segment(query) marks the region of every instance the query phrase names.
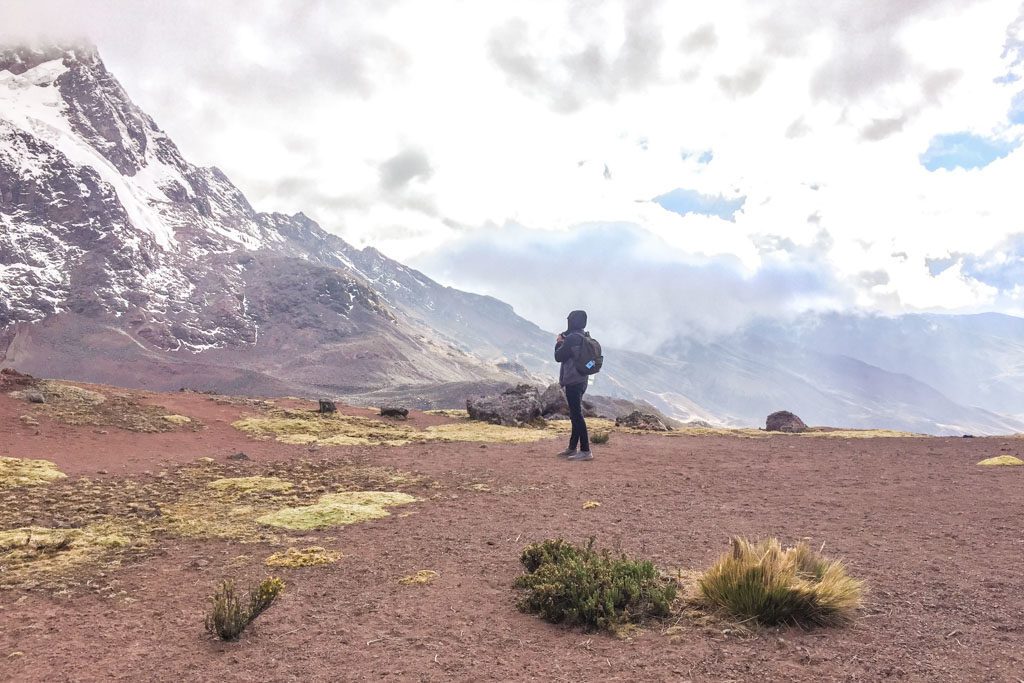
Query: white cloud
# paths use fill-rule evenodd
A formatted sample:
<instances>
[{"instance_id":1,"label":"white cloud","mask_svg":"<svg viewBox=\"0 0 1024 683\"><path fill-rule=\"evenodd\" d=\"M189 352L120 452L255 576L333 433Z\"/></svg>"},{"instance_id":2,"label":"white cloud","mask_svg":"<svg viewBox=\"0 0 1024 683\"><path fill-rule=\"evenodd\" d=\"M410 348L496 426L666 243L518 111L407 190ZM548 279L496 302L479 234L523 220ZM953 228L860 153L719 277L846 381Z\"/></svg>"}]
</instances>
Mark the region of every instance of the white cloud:
<instances>
[{"instance_id":1,"label":"white cloud","mask_svg":"<svg viewBox=\"0 0 1024 683\"><path fill-rule=\"evenodd\" d=\"M895 3L822 3L811 0L728 0L716 4L620 1L481 3L452 0L375 2L94 2L15 0L4 4L0 36L82 32L93 40L128 90L196 161L222 167L260 209L304 212L356 244L372 244L395 258L438 263L444 249L493 232L512 253L517 242L544 241L588 223L627 223L650 235L648 262L717 263L726 257L750 277L784 267L791 254L810 249L837 286L827 297L876 310L997 307L1016 300L958 269L932 276L924 259L952 254L984 254L1023 229L1018 198L1024 162L1021 149L981 169L928 172L918 159L934 136L962 131L1009 140L1024 136L1024 126L1006 121L1011 100L1024 86L1003 76L1022 75L1017 44L1024 9L1018 0L917 0ZM648 201L679 187L710 196L748 198L732 223L701 215L678 216ZM486 283L451 271L448 282L480 288ZM514 281L493 294L515 301Z\"/></svg>"}]
</instances>

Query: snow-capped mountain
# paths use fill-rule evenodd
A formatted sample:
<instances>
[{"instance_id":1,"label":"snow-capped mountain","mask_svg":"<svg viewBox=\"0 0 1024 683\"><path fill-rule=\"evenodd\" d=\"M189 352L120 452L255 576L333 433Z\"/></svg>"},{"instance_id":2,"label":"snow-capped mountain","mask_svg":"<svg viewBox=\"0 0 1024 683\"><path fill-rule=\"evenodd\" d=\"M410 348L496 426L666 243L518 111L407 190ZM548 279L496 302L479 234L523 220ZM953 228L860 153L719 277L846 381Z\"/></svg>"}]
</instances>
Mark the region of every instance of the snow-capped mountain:
<instances>
[{"instance_id":1,"label":"snow-capped mountain","mask_svg":"<svg viewBox=\"0 0 1024 683\"><path fill-rule=\"evenodd\" d=\"M0 363L35 374L166 390L183 386L239 393L342 395L364 400L403 397L420 405L457 405L481 387L554 378L551 334L522 318L502 301L445 287L370 248L358 250L304 216L257 212L221 171L191 165L154 121L133 103L91 46L0 49ZM1024 321L1003 315L977 320L958 316L882 318L839 316L787 327L765 322L711 343L679 338L653 355L611 349L594 391L614 397L646 400L673 417L742 425L763 424L764 415L779 409L792 409L812 424L907 429L944 434L1024 432L1024 346Z\"/></svg>"},{"instance_id":2,"label":"snow-capped mountain","mask_svg":"<svg viewBox=\"0 0 1024 683\"><path fill-rule=\"evenodd\" d=\"M498 342L489 358L469 352L480 345L481 318L505 321L535 335L541 330L511 315L511 309L495 300L449 290L369 249L357 250L302 215L259 214L218 169L188 164L170 138L130 99L91 47L0 50L0 326L4 361L37 373L165 387L197 384L254 391L294 387L368 390L397 383L514 381L526 373L514 363L495 364L508 358Z\"/></svg>"}]
</instances>

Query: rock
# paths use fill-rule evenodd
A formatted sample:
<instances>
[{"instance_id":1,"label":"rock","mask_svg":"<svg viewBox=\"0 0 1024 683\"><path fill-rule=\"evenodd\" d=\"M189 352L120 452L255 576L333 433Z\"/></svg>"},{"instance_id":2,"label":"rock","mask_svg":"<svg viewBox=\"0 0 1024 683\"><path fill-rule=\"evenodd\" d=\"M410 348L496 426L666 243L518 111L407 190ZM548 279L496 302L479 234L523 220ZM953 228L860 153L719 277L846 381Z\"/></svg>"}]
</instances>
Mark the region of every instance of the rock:
<instances>
[{"instance_id":1,"label":"rock","mask_svg":"<svg viewBox=\"0 0 1024 683\"><path fill-rule=\"evenodd\" d=\"M535 387L524 384L507 390L496 396L487 396L467 399L466 404L470 419L509 426L520 426L541 417L540 393Z\"/></svg>"},{"instance_id":2,"label":"rock","mask_svg":"<svg viewBox=\"0 0 1024 683\"><path fill-rule=\"evenodd\" d=\"M671 431L658 416L648 413L644 413L640 411L633 411L627 415L616 418L616 426L619 426L649 431Z\"/></svg>"},{"instance_id":3,"label":"rock","mask_svg":"<svg viewBox=\"0 0 1024 683\"><path fill-rule=\"evenodd\" d=\"M16 386L27 387L35 384L35 378L31 375L20 373L12 368L4 368L0 370L0 388L12 387Z\"/></svg>"},{"instance_id":4,"label":"rock","mask_svg":"<svg viewBox=\"0 0 1024 683\"><path fill-rule=\"evenodd\" d=\"M318 413L323 414L333 413L337 411L336 404L332 401L324 399L319 399L319 408Z\"/></svg>"},{"instance_id":5,"label":"rock","mask_svg":"<svg viewBox=\"0 0 1024 683\"><path fill-rule=\"evenodd\" d=\"M788 411L778 411L769 415L766 420L766 431L772 431L792 433L797 433L807 431L807 425L796 415Z\"/></svg>"},{"instance_id":6,"label":"rock","mask_svg":"<svg viewBox=\"0 0 1024 683\"><path fill-rule=\"evenodd\" d=\"M228 460L237 461L247 461L251 458L245 453L240 451L229 455L227 457Z\"/></svg>"},{"instance_id":7,"label":"rock","mask_svg":"<svg viewBox=\"0 0 1024 683\"><path fill-rule=\"evenodd\" d=\"M36 390L28 390L23 393L24 399L31 403L44 404L46 401L45 397L40 391Z\"/></svg>"},{"instance_id":8,"label":"rock","mask_svg":"<svg viewBox=\"0 0 1024 683\"><path fill-rule=\"evenodd\" d=\"M384 417L389 417L399 419L406 419L409 412L407 408L394 406L380 406L380 415Z\"/></svg>"},{"instance_id":9,"label":"rock","mask_svg":"<svg viewBox=\"0 0 1024 683\"><path fill-rule=\"evenodd\" d=\"M558 383L550 384L540 395L541 413L545 419L568 419L569 409L564 393ZM597 417L598 415L594 405L589 400L582 400L582 406L585 417Z\"/></svg>"},{"instance_id":10,"label":"rock","mask_svg":"<svg viewBox=\"0 0 1024 683\"><path fill-rule=\"evenodd\" d=\"M541 414L546 417L557 414L568 415L568 405L563 392L557 383L553 383L546 388L540 395Z\"/></svg>"}]
</instances>

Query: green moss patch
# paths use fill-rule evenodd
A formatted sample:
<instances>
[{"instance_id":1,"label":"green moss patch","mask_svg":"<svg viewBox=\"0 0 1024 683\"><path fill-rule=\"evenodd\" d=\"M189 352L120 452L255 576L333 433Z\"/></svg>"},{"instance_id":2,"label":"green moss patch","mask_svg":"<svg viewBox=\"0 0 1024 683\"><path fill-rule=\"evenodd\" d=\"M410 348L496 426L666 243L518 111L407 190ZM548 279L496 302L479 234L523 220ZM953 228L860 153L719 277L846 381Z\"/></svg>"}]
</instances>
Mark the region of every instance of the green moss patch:
<instances>
[{"instance_id":1,"label":"green moss patch","mask_svg":"<svg viewBox=\"0 0 1024 683\"><path fill-rule=\"evenodd\" d=\"M0 457L0 489L42 485L66 478L65 474L58 469L54 463L46 460L12 458L8 457Z\"/></svg>"},{"instance_id":2,"label":"green moss patch","mask_svg":"<svg viewBox=\"0 0 1024 683\"><path fill-rule=\"evenodd\" d=\"M389 515L387 508L415 502L415 497L400 492L361 491L355 492L328 494L321 496L318 502L312 505L284 508L257 518L257 524L293 530L312 530L345 525L381 518Z\"/></svg>"}]
</instances>

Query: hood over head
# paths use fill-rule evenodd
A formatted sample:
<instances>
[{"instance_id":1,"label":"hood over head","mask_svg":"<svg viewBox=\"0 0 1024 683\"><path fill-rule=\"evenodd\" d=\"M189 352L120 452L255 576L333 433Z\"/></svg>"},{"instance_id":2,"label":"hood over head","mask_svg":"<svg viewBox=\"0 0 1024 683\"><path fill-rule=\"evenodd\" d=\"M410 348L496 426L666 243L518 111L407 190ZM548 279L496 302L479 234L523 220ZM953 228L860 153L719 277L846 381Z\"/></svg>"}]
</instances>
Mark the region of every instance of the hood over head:
<instances>
[{"instance_id":1,"label":"hood over head","mask_svg":"<svg viewBox=\"0 0 1024 683\"><path fill-rule=\"evenodd\" d=\"M568 324L568 331L579 330L583 330L587 324L587 313L582 310L574 310L567 316Z\"/></svg>"}]
</instances>

